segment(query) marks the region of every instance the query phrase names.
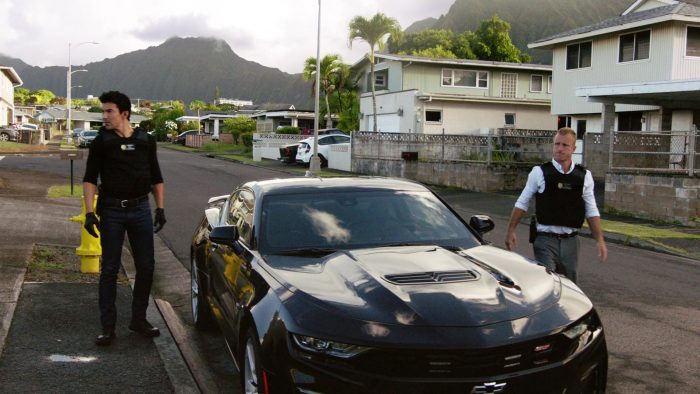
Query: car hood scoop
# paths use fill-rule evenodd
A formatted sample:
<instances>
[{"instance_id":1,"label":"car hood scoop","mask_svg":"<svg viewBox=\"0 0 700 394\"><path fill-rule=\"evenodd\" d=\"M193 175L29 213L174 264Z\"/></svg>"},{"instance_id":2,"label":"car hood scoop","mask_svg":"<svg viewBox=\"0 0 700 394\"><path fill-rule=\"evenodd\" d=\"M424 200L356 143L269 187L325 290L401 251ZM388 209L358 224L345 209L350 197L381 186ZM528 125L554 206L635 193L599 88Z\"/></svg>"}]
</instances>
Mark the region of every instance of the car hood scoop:
<instances>
[{"instance_id":1,"label":"car hood scoop","mask_svg":"<svg viewBox=\"0 0 700 394\"><path fill-rule=\"evenodd\" d=\"M474 271L468 270L460 270L456 271L424 272L384 275L384 279L389 282L396 285L412 285L425 284L448 283L479 279L478 278L478 274Z\"/></svg>"},{"instance_id":2,"label":"car hood scoop","mask_svg":"<svg viewBox=\"0 0 700 394\"><path fill-rule=\"evenodd\" d=\"M292 267L291 261L300 262L298 258L291 260L283 256L276 256L268 260L276 277L291 291L298 295L306 294L326 309L350 318L386 324L475 327L517 319L535 314L558 302L561 290L559 278L522 256L490 246L481 246L455 252L436 246L401 246L345 251L318 258L307 258L305 264Z\"/></svg>"}]
</instances>

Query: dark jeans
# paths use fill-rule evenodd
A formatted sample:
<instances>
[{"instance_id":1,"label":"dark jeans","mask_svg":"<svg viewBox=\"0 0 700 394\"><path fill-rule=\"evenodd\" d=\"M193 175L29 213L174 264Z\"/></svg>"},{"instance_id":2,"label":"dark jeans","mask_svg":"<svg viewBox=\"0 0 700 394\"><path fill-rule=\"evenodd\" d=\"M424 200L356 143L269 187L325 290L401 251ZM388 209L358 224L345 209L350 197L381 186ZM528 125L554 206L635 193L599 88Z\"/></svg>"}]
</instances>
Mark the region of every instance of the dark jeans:
<instances>
[{"instance_id":1,"label":"dark jeans","mask_svg":"<svg viewBox=\"0 0 700 394\"><path fill-rule=\"evenodd\" d=\"M116 302L117 277L121 263L122 248L125 234L127 234L133 255L136 273L133 291L132 310L132 321L145 320L154 271L154 244L153 225L148 198L134 207L124 208L110 204L107 200L100 218L101 243L102 249L102 260L99 285L99 303L102 327L112 327L116 324Z\"/></svg>"}]
</instances>

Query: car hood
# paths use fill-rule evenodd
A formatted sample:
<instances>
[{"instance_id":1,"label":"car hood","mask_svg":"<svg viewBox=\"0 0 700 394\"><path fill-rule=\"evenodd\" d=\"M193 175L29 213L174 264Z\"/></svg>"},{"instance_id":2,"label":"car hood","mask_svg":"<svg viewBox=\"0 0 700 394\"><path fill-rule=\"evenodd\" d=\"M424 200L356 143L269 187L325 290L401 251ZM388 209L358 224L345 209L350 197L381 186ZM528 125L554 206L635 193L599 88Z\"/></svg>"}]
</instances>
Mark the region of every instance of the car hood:
<instances>
[{"instance_id":1,"label":"car hood","mask_svg":"<svg viewBox=\"0 0 700 394\"><path fill-rule=\"evenodd\" d=\"M401 246L337 252L321 258L305 258L270 255L266 256L272 274L291 292L300 296L306 295L312 297L312 301L325 309L349 318L386 324L429 326L478 327L495 323L514 320L535 314L558 302L561 292L561 282L558 277L520 255L490 246L482 246L455 252L436 246Z\"/></svg>"}]
</instances>

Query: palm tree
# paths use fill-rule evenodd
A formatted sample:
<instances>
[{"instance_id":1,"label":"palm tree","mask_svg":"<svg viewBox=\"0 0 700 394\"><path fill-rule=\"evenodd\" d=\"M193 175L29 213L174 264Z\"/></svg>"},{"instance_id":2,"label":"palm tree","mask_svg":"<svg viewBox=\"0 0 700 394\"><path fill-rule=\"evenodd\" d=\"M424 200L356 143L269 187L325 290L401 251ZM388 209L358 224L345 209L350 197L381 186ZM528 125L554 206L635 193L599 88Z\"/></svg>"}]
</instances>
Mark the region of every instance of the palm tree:
<instances>
[{"instance_id":1,"label":"palm tree","mask_svg":"<svg viewBox=\"0 0 700 394\"><path fill-rule=\"evenodd\" d=\"M324 94L327 115L326 128L331 128L332 124L331 113L329 101L329 97L334 91L340 87L338 84L341 73L343 69L343 64L340 55L334 54L325 55L321 60L320 65L320 76L319 74L321 90ZM303 73L303 78L307 80L315 80L316 76L316 57L308 57L305 62ZM315 94L315 82L312 86L312 95Z\"/></svg>"},{"instance_id":2,"label":"palm tree","mask_svg":"<svg viewBox=\"0 0 700 394\"><path fill-rule=\"evenodd\" d=\"M381 13L377 13L369 20L361 16L357 16L352 19L349 25L349 45L351 48L353 40L360 39L366 42L370 45L370 54L369 54L371 87L373 110L373 131L377 131L377 116L375 86L374 63L375 45L379 51L383 51L386 35L396 36L400 36L400 26L398 22L395 18L391 18Z\"/></svg>"}]
</instances>

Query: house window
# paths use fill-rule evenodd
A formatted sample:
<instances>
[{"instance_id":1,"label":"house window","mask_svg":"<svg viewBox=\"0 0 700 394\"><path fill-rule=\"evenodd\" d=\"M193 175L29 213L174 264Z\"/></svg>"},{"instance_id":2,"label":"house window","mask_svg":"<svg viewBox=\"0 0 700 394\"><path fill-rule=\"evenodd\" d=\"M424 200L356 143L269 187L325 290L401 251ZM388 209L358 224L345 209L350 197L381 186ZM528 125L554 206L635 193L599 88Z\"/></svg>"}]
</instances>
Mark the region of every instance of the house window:
<instances>
[{"instance_id":1,"label":"house window","mask_svg":"<svg viewBox=\"0 0 700 394\"><path fill-rule=\"evenodd\" d=\"M568 127L570 128L572 123L572 118L569 116L559 116L557 120L557 128Z\"/></svg>"},{"instance_id":2,"label":"house window","mask_svg":"<svg viewBox=\"0 0 700 394\"><path fill-rule=\"evenodd\" d=\"M619 62L627 62L646 59L649 59L650 37L650 30L643 31L619 36Z\"/></svg>"},{"instance_id":3,"label":"house window","mask_svg":"<svg viewBox=\"0 0 700 394\"><path fill-rule=\"evenodd\" d=\"M577 135L577 140L583 140L585 136L586 130L586 120L577 120L576 124L577 126L577 131L576 129Z\"/></svg>"},{"instance_id":4,"label":"house window","mask_svg":"<svg viewBox=\"0 0 700 394\"><path fill-rule=\"evenodd\" d=\"M700 57L700 27L689 26L687 27L686 48L686 56L696 57Z\"/></svg>"},{"instance_id":5,"label":"house window","mask_svg":"<svg viewBox=\"0 0 700 394\"><path fill-rule=\"evenodd\" d=\"M442 69L442 86L459 87L465 87L488 88L488 72L482 71L463 70L457 69Z\"/></svg>"},{"instance_id":6,"label":"house window","mask_svg":"<svg viewBox=\"0 0 700 394\"><path fill-rule=\"evenodd\" d=\"M586 68L591 66L591 54L592 42L585 42L583 43L572 44L567 46L567 53L566 68L567 70L571 69Z\"/></svg>"},{"instance_id":7,"label":"house window","mask_svg":"<svg viewBox=\"0 0 700 394\"><path fill-rule=\"evenodd\" d=\"M381 74L375 74L375 87L385 87L385 75Z\"/></svg>"},{"instance_id":8,"label":"house window","mask_svg":"<svg viewBox=\"0 0 700 394\"><path fill-rule=\"evenodd\" d=\"M548 77L547 93L552 93L552 84L553 78L550 74Z\"/></svg>"},{"instance_id":9,"label":"house window","mask_svg":"<svg viewBox=\"0 0 700 394\"><path fill-rule=\"evenodd\" d=\"M531 75L530 86L530 91L533 92L542 92L543 90L543 76L541 75Z\"/></svg>"},{"instance_id":10,"label":"house window","mask_svg":"<svg viewBox=\"0 0 700 394\"><path fill-rule=\"evenodd\" d=\"M508 98L515 98L517 93L517 82L518 74L512 73L501 73L501 97Z\"/></svg>"},{"instance_id":11,"label":"house window","mask_svg":"<svg viewBox=\"0 0 700 394\"><path fill-rule=\"evenodd\" d=\"M427 123L442 123L442 111L440 110L426 110L425 113L425 119Z\"/></svg>"},{"instance_id":12,"label":"house window","mask_svg":"<svg viewBox=\"0 0 700 394\"><path fill-rule=\"evenodd\" d=\"M516 116L514 113L507 113L505 114L504 123L506 127L513 127L515 126Z\"/></svg>"}]
</instances>

